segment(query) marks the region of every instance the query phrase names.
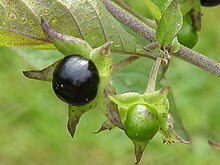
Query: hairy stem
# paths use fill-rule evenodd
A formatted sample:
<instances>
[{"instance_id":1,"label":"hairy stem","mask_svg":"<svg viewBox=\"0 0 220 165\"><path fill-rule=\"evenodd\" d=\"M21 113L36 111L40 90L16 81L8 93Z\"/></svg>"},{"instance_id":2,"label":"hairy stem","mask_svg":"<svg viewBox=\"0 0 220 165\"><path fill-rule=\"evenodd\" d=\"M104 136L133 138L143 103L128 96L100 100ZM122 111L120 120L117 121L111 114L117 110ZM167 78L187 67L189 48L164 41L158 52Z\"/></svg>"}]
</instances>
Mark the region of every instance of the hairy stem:
<instances>
[{"instance_id":1,"label":"hairy stem","mask_svg":"<svg viewBox=\"0 0 220 165\"><path fill-rule=\"evenodd\" d=\"M138 34L151 42L152 42L156 41L155 36L155 30L154 30L136 18L122 8L117 5L109 0L103 0L103 2L107 10L118 20L122 23L130 28ZM147 30L144 29L147 28Z\"/></svg>"},{"instance_id":2,"label":"hairy stem","mask_svg":"<svg viewBox=\"0 0 220 165\"><path fill-rule=\"evenodd\" d=\"M149 41L152 42L156 41L155 36L155 30L149 27L138 19L117 5L112 2L108 0L103 0L103 2L109 12L118 20L122 23L130 28L135 32ZM175 55L174 53L175 56L180 58L205 70L219 77L220 77L220 64L217 62L199 53L185 47L181 45L180 49Z\"/></svg>"},{"instance_id":3,"label":"hairy stem","mask_svg":"<svg viewBox=\"0 0 220 165\"><path fill-rule=\"evenodd\" d=\"M149 78L147 87L146 91L147 93L155 91L156 83L157 76L161 62L161 56L158 56L155 61L152 67Z\"/></svg>"},{"instance_id":4,"label":"hairy stem","mask_svg":"<svg viewBox=\"0 0 220 165\"><path fill-rule=\"evenodd\" d=\"M175 55L175 56L180 58L184 60L201 68L219 77L220 77L220 63L217 62L201 54L181 45L180 49Z\"/></svg>"}]
</instances>

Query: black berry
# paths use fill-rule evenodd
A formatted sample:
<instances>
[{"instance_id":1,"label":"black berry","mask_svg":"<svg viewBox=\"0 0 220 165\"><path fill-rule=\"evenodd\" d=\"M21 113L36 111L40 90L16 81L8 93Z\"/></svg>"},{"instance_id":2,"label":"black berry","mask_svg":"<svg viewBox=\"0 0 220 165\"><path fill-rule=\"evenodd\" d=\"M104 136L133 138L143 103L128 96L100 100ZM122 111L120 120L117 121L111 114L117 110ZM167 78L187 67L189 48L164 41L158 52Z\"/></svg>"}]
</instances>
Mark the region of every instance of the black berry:
<instances>
[{"instance_id":1,"label":"black berry","mask_svg":"<svg viewBox=\"0 0 220 165\"><path fill-rule=\"evenodd\" d=\"M220 4L220 0L201 0L202 7L203 6L208 6L206 7L216 6Z\"/></svg>"},{"instance_id":2,"label":"black berry","mask_svg":"<svg viewBox=\"0 0 220 165\"><path fill-rule=\"evenodd\" d=\"M100 80L98 71L94 63L90 60L79 55L68 55L70 56L66 56L63 60L58 63L54 71L53 76L53 81L52 83L53 89L55 93L60 99L69 104L75 106L82 106L87 104L93 100L96 96L98 88L98 85Z\"/></svg>"}]
</instances>

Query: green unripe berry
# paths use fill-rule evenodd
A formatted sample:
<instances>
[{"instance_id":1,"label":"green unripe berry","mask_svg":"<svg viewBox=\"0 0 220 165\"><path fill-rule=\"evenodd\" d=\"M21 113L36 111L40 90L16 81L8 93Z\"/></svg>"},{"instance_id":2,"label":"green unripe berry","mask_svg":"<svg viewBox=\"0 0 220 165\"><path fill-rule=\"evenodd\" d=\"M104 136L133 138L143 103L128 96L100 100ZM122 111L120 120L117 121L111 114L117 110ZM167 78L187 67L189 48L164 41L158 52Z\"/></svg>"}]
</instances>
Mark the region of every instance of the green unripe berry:
<instances>
[{"instance_id":1,"label":"green unripe berry","mask_svg":"<svg viewBox=\"0 0 220 165\"><path fill-rule=\"evenodd\" d=\"M177 35L178 41L183 45L189 48L193 48L197 42L198 40L198 36L196 31L193 26L188 20L184 19L183 24L181 29Z\"/></svg>"},{"instance_id":2,"label":"green unripe berry","mask_svg":"<svg viewBox=\"0 0 220 165\"><path fill-rule=\"evenodd\" d=\"M132 105L128 110L126 119L124 125L126 135L132 140L139 142L142 142L151 140L157 132L159 128L158 114L156 110L152 107L145 105Z\"/></svg>"}]
</instances>

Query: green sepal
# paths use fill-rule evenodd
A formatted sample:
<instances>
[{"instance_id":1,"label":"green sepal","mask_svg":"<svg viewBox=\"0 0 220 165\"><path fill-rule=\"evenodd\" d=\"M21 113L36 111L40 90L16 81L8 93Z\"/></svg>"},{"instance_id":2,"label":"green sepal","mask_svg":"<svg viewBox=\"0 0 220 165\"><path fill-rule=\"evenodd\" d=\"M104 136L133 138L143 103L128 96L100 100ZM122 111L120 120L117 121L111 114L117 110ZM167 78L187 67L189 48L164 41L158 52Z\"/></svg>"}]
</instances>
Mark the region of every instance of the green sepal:
<instances>
[{"instance_id":1,"label":"green sepal","mask_svg":"<svg viewBox=\"0 0 220 165\"><path fill-rule=\"evenodd\" d=\"M194 2L195 2L193 7L191 11L190 10L190 14L192 21L192 23L194 28L197 32L201 30L201 15L202 17L201 10L201 4L199 0L195 0Z\"/></svg>"},{"instance_id":2,"label":"green sepal","mask_svg":"<svg viewBox=\"0 0 220 165\"><path fill-rule=\"evenodd\" d=\"M178 142L181 143L187 144L191 144L191 140L185 140L179 135L174 131L174 122L171 114L169 113L168 112L166 123L166 129L160 129L160 133L165 136L163 138L163 143L166 144L170 145L170 144Z\"/></svg>"},{"instance_id":3,"label":"green sepal","mask_svg":"<svg viewBox=\"0 0 220 165\"><path fill-rule=\"evenodd\" d=\"M117 95L107 96L116 104L117 104L120 116L122 123L124 123L126 119L128 108L129 110L129 107L135 104L142 103L143 99L142 101L141 94L133 92L130 93L127 93L119 95Z\"/></svg>"},{"instance_id":4,"label":"green sepal","mask_svg":"<svg viewBox=\"0 0 220 165\"><path fill-rule=\"evenodd\" d=\"M117 104L112 101L108 96L111 95L116 94L116 91L111 81L110 80L108 84L106 84L104 91L105 105L106 107L102 110L104 110L104 113L107 118L110 122L116 126L121 129L124 129L120 116L118 109L118 108Z\"/></svg>"},{"instance_id":5,"label":"green sepal","mask_svg":"<svg viewBox=\"0 0 220 165\"><path fill-rule=\"evenodd\" d=\"M146 147L149 142L149 141L144 142L140 142L132 141L134 145L134 148L136 160L135 164L138 164L140 161L142 157L144 151Z\"/></svg>"},{"instance_id":6,"label":"green sepal","mask_svg":"<svg viewBox=\"0 0 220 165\"><path fill-rule=\"evenodd\" d=\"M109 121L114 125L122 129L123 129L119 115L117 105L108 98L108 95L112 95L115 94L115 90L111 81L112 64L112 58L111 53L109 47L112 43L111 40L100 47L97 48L92 50L90 53L89 57L96 65L96 66L98 69L100 77L100 81L98 94L99 100L98 99L99 105L99 109L101 109Z\"/></svg>"},{"instance_id":7,"label":"green sepal","mask_svg":"<svg viewBox=\"0 0 220 165\"><path fill-rule=\"evenodd\" d=\"M73 106L69 105L68 108L68 122L67 126L68 130L72 137L74 136L76 129L77 124L78 124L81 117L84 113L97 107L98 105L97 98L90 103L84 106Z\"/></svg>"},{"instance_id":8,"label":"green sepal","mask_svg":"<svg viewBox=\"0 0 220 165\"><path fill-rule=\"evenodd\" d=\"M68 121L67 126L68 130L72 137L74 136L76 129L76 127L79 122L80 117L84 114L82 113L85 113L84 109L82 108L84 107L74 107L69 105L68 108Z\"/></svg>"},{"instance_id":9,"label":"green sepal","mask_svg":"<svg viewBox=\"0 0 220 165\"><path fill-rule=\"evenodd\" d=\"M101 83L100 86L105 87L105 83L106 85L110 80L112 69L112 67L111 69L113 63L112 60L111 52L109 48L109 46L113 43L110 41L101 46L92 50L91 51L89 55L89 59L93 61L98 69L99 73L100 76L102 80L99 82Z\"/></svg>"},{"instance_id":10,"label":"green sepal","mask_svg":"<svg viewBox=\"0 0 220 165\"><path fill-rule=\"evenodd\" d=\"M180 43L178 41L177 37L175 37L172 42L171 45L171 53L173 54L178 52L180 48Z\"/></svg>"},{"instance_id":11,"label":"green sepal","mask_svg":"<svg viewBox=\"0 0 220 165\"><path fill-rule=\"evenodd\" d=\"M190 12L190 11L193 7L195 3L195 1L198 1L196 0L178 0L179 6L180 4L180 9L183 16L184 16L188 13Z\"/></svg>"},{"instance_id":12,"label":"green sepal","mask_svg":"<svg viewBox=\"0 0 220 165\"><path fill-rule=\"evenodd\" d=\"M34 79L43 81L47 81L51 82L53 78L53 72L56 66L59 62L61 60L59 60L57 61L51 65L41 70L35 70L23 71L23 74L27 77L31 79Z\"/></svg>"},{"instance_id":13,"label":"green sepal","mask_svg":"<svg viewBox=\"0 0 220 165\"><path fill-rule=\"evenodd\" d=\"M126 119L127 113L128 108L132 106L132 105L145 104L146 104L155 108L158 110L161 106L164 106L163 101L165 99L168 92L168 89L166 88L162 88L161 90L149 93L139 94L141 93L136 93L134 92L117 95L109 96L110 99L118 105L119 109L120 116L123 124L125 120ZM166 110L170 107L166 108L164 109ZM166 106L168 106L167 104ZM158 112L160 112L159 110ZM160 105L161 104L163 105Z\"/></svg>"},{"instance_id":14,"label":"green sepal","mask_svg":"<svg viewBox=\"0 0 220 165\"><path fill-rule=\"evenodd\" d=\"M99 133L107 130L111 130L111 129L115 128L115 126L111 121L107 119L108 120L104 121L98 131L94 132L95 133Z\"/></svg>"},{"instance_id":15,"label":"green sepal","mask_svg":"<svg viewBox=\"0 0 220 165\"><path fill-rule=\"evenodd\" d=\"M74 37L66 35L59 33L52 28L51 28L49 24L41 18L41 25L44 33L46 37L61 53L65 55L78 54L88 58L89 54L92 49L90 45L85 41L81 39Z\"/></svg>"}]
</instances>

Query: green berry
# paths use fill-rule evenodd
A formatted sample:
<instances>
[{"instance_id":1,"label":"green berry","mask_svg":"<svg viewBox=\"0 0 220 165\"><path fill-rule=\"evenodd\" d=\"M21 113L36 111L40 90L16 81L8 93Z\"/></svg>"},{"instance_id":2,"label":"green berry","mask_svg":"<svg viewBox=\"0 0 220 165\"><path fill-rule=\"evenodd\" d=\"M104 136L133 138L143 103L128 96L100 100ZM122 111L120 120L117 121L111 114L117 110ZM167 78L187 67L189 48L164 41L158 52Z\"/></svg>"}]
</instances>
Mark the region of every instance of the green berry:
<instances>
[{"instance_id":1,"label":"green berry","mask_svg":"<svg viewBox=\"0 0 220 165\"><path fill-rule=\"evenodd\" d=\"M145 105L134 105L129 108L127 113L127 117L124 124L125 132L128 137L132 140L139 142L148 141L154 137L154 136L157 132L159 128L159 124L157 111L152 107Z\"/></svg>"},{"instance_id":2,"label":"green berry","mask_svg":"<svg viewBox=\"0 0 220 165\"><path fill-rule=\"evenodd\" d=\"M183 45L189 48L193 48L194 47L198 40L198 36L196 31L192 24L188 21L184 19L183 24L181 29L177 35L178 41Z\"/></svg>"}]
</instances>

